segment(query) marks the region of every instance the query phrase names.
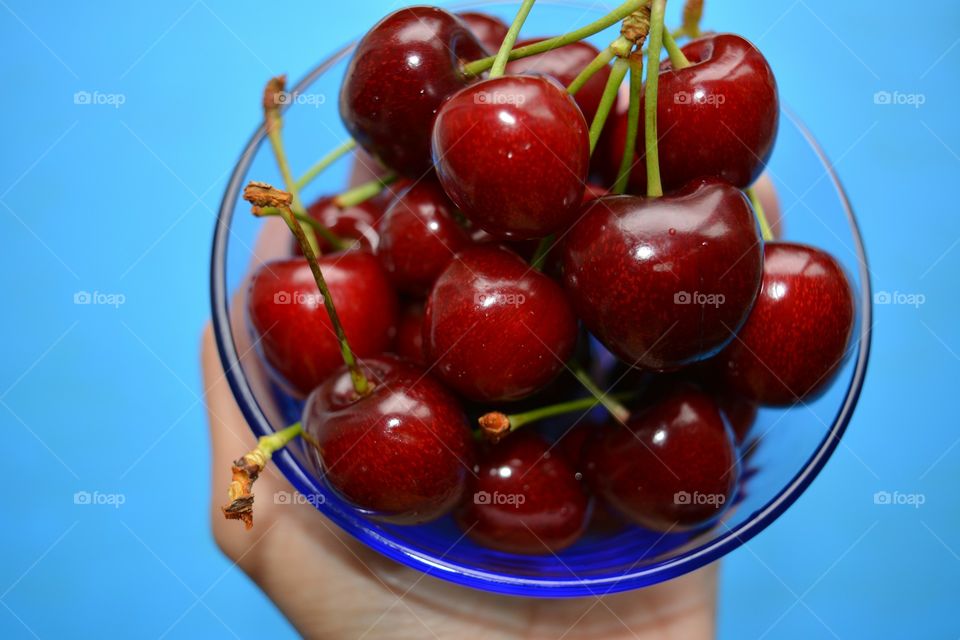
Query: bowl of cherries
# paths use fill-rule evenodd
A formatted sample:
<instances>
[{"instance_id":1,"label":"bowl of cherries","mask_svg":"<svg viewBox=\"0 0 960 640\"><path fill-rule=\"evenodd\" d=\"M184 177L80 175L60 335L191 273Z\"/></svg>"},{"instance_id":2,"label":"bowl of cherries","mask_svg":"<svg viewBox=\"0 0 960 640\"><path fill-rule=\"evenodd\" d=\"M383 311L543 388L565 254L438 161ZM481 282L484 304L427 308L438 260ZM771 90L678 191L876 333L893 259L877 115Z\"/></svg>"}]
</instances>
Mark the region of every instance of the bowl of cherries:
<instances>
[{"instance_id":1,"label":"bowl of cherries","mask_svg":"<svg viewBox=\"0 0 960 640\"><path fill-rule=\"evenodd\" d=\"M863 244L851 209L829 161L799 119L781 104L774 72L765 56L745 38L701 28L702 0L685 3L679 25L666 25L664 0L628 0L612 10L528 0L491 6L415 6L391 12L289 89L283 76L268 80L262 96L263 121L236 165L219 213L213 246L212 297L215 333L226 376L259 444L236 461L223 515L254 526L254 481L267 465L276 465L303 498L345 531L384 555L428 574L479 589L538 597L597 595L655 584L713 562L764 529L798 498L837 448L862 388L869 353L870 287Z\"/></svg>"}]
</instances>

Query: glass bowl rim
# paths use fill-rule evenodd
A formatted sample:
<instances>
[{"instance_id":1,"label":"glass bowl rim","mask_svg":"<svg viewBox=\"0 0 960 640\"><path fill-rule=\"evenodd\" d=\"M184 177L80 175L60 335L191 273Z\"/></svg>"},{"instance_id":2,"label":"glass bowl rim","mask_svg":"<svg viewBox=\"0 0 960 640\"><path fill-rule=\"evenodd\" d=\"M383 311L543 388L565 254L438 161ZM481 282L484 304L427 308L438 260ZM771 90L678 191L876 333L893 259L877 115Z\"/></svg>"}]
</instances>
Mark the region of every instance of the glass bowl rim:
<instances>
[{"instance_id":1,"label":"glass bowl rim","mask_svg":"<svg viewBox=\"0 0 960 640\"><path fill-rule=\"evenodd\" d=\"M389 558L430 575L484 590L514 595L545 597L570 597L603 595L644 587L679 576L704 566L744 544L772 523L805 491L832 455L848 425L862 390L871 347L872 301L870 274L862 235L847 195L823 149L806 126L785 106L781 111L790 119L813 150L827 173L840 200L854 239L860 282L860 320L855 368L836 418L812 455L788 483L762 508L736 527L728 529L707 543L665 560L638 567L622 575L593 578L542 578L506 575L451 563L392 539L370 526L357 526L339 514L320 505L318 509L347 533ZM233 170L217 215L211 257L211 307L216 346L231 390L254 435L258 437L274 432L243 372L230 318L226 266L226 258L231 220L249 168L267 133L262 123L248 141ZM273 456L273 461L289 481L302 492L311 479L289 451L282 450ZM291 88L291 93L300 93L353 51L354 44L349 44L321 62Z\"/></svg>"}]
</instances>

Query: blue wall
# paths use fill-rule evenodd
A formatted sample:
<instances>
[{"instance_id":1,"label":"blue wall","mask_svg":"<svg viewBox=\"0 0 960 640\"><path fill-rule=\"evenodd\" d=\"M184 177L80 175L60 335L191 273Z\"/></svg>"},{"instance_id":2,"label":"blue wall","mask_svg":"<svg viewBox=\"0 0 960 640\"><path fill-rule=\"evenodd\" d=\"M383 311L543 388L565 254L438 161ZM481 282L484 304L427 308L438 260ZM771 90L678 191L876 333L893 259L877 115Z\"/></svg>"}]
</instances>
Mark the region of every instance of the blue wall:
<instances>
[{"instance_id":1,"label":"blue wall","mask_svg":"<svg viewBox=\"0 0 960 640\"><path fill-rule=\"evenodd\" d=\"M0 156L0 270L2 277L0 416L4 437L4 504L0 537L0 637L87 635L222 637L230 633L219 623L230 602L242 601L249 615L243 638L294 635L270 603L218 554L207 531L208 444L195 347L207 313L207 260L215 210L233 162L259 117L257 97L267 75L286 71L294 79L389 9L391 1L267 3L185 0L148 4L107 0L53 3L1 0L0 10L3 152ZM721 637L958 637L955 609L960 593L960 421L950 399L958 381L960 217L949 190L960 176L960 91L960 4L943 0L925 2L922 9L889 0L830 2L826 0L707 1L707 24L747 35L765 51L777 71L783 97L817 133L849 191L866 236L876 290L924 295L924 304L877 306L872 364L858 411L838 452L808 492L775 525L722 563ZM923 495L923 506L875 505L872 494L881 490ZM81 491L123 495L123 505L75 506L73 496ZM79 290L124 296L121 306L73 304ZM912 97L919 105L874 103L878 90ZM163 521L156 517L157 501L173 495L177 505ZM75 104L74 95L83 90L95 104Z\"/></svg>"}]
</instances>

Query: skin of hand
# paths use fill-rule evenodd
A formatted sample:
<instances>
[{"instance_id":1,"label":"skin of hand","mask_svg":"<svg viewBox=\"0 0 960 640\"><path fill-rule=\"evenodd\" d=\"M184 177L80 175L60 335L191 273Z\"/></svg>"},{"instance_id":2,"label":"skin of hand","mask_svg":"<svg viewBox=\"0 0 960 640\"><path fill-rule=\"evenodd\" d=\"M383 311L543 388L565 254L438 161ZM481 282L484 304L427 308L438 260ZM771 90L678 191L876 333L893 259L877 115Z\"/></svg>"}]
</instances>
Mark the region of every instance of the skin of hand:
<instances>
[{"instance_id":1,"label":"skin of hand","mask_svg":"<svg viewBox=\"0 0 960 640\"><path fill-rule=\"evenodd\" d=\"M247 532L239 521L226 521L220 509L226 501L231 463L257 444L228 386L215 344L210 324L203 332L201 358L211 444L211 525L215 541L224 554L262 589L303 637L329 639L382 638L403 639L446 638L495 640L517 638L614 639L621 638L698 640L715 636L717 563L665 583L632 592L573 599L539 599L504 596L453 585L393 562L350 537L308 503L275 503L270 497L282 491L292 494L295 489L269 464L255 485L254 527ZM281 220L269 219L254 251L256 266L274 257L289 255L290 237ZM238 351L254 386L265 382L256 354L247 339L239 339ZM239 336L247 336L243 305L245 286L241 286L230 310Z\"/></svg>"}]
</instances>

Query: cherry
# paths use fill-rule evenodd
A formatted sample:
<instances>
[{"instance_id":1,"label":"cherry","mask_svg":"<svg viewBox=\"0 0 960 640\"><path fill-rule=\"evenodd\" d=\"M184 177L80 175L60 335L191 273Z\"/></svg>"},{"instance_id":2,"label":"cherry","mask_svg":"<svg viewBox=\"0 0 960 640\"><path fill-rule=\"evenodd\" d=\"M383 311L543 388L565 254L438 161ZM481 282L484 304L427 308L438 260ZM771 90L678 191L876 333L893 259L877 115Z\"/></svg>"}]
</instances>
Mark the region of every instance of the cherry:
<instances>
[{"instance_id":1,"label":"cherry","mask_svg":"<svg viewBox=\"0 0 960 640\"><path fill-rule=\"evenodd\" d=\"M415 296L426 296L437 277L445 268L457 251L471 244L470 236L454 217L456 209L436 180L426 179L417 183L399 195L387 210L380 224L380 243L376 253L394 285L403 292Z\"/></svg>"},{"instance_id":2,"label":"cherry","mask_svg":"<svg viewBox=\"0 0 960 640\"><path fill-rule=\"evenodd\" d=\"M457 256L437 280L427 302L424 324L424 345L429 363L435 363L434 372L448 385L468 398L479 401L506 401L520 399L542 388L559 374L573 351L577 337L576 320L561 288L545 275L532 269L517 255L504 248L492 244L468 248Z\"/></svg>"},{"instance_id":3,"label":"cherry","mask_svg":"<svg viewBox=\"0 0 960 640\"><path fill-rule=\"evenodd\" d=\"M590 463L596 471L592 476L596 489L606 502L641 526L658 531L682 530L700 526L715 520L733 500L739 476L739 467L732 435L724 422L716 403L710 396L692 387L681 386L629 420L626 426L618 425L607 431L590 450Z\"/></svg>"},{"instance_id":4,"label":"cherry","mask_svg":"<svg viewBox=\"0 0 960 640\"><path fill-rule=\"evenodd\" d=\"M586 205L581 218L569 233L563 248L564 283L577 314L604 345L628 364L654 370L670 370L710 356L725 346L744 322L759 291L763 253L757 223L749 203L739 190L718 180L697 181L674 195L653 199L625 196L604 197Z\"/></svg>"},{"instance_id":5,"label":"cherry","mask_svg":"<svg viewBox=\"0 0 960 640\"><path fill-rule=\"evenodd\" d=\"M464 415L456 399L418 367L387 357L363 360L360 365L373 387L367 395L357 395L346 366L326 380L308 399L304 410L303 426L315 444L314 459L330 486L357 507L369 512L373 517L395 523L412 524L426 522L444 515L459 502L474 462L473 440Z\"/></svg>"},{"instance_id":6,"label":"cherry","mask_svg":"<svg viewBox=\"0 0 960 640\"><path fill-rule=\"evenodd\" d=\"M587 487L592 489L597 471L591 464L591 450L602 438L606 429L604 425L586 421L577 424L565 432L560 438L555 446L569 463ZM624 522L601 498L594 496L593 510L589 520L589 529L599 532L610 532L623 528Z\"/></svg>"},{"instance_id":7,"label":"cherry","mask_svg":"<svg viewBox=\"0 0 960 640\"><path fill-rule=\"evenodd\" d=\"M658 86L657 117L660 169L664 192L673 191L698 178L719 177L740 188L748 187L760 174L773 151L779 120L779 99L775 78L766 58L749 42L738 35L720 34L702 37L681 48L691 65L676 70L668 59L662 63ZM621 111L611 128L611 166L617 167L623 154L626 131L626 113ZM645 164L638 160L631 175L630 188L641 194L646 188ZM643 149L643 127L641 122L637 149L640 154Z\"/></svg>"},{"instance_id":8,"label":"cherry","mask_svg":"<svg viewBox=\"0 0 960 640\"><path fill-rule=\"evenodd\" d=\"M457 14L480 43L489 53L497 53L508 31L508 26L500 19L484 13L476 12L463 12Z\"/></svg>"},{"instance_id":9,"label":"cherry","mask_svg":"<svg viewBox=\"0 0 960 640\"><path fill-rule=\"evenodd\" d=\"M321 197L308 207L307 214L328 228L335 235L344 240L359 240L362 247L371 251L376 250L379 240L377 225L383 214L383 209L376 201L368 201L355 206L341 208L334 203L334 196ZM319 249L324 253L335 250L322 236L317 236ZM294 241L294 254L303 255L299 247Z\"/></svg>"},{"instance_id":10,"label":"cherry","mask_svg":"<svg viewBox=\"0 0 960 640\"><path fill-rule=\"evenodd\" d=\"M846 356L855 320L855 307L852 288L840 264L829 254L808 246L784 242L774 242L766 244L762 289L752 312L737 337L720 356L725 380L732 388L748 398L765 405L781 406L812 399L827 388Z\"/></svg>"},{"instance_id":11,"label":"cherry","mask_svg":"<svg viewBox=\"0 0 960 640\"><path fill-rule=\"evenodd\" d=\"M421 366L427 366L423 345L423 324L424 310L422 305L410 305L404 311L400 318L395 342L394 351L400 357L408 361Z\"/></svg>"},{"instance_id":12,"label":"cherry","mask_svg":"<svg viewBox=\"0 0 960 640\"><path fill-rule=\"evenodd\" d=\"M570 85L583 69L599 55L599 50L591 44L581 41L537 55L512 61L507 65L507 72L514 75L536 73L550 75L565 87ZM592 76L587 82L574 96L584 115L587 123L591 123L598 109L610 72L608 65ZM519 47L542 41L542 39L534 39L516 43Z\"/></svg>"},{"instance_id":13,"label":"cherry","mask_svg":"<svg viewBox=\"0 0 960 640\"><path fill-rule=\"evenodd\" d=\"M589 141L587 124L580 110L561 85L551 78L530 76L504 76L476 83L452 96L440 109L433 132L433 152L441 184L466 217L477 226L501 238L526 239L542 237L567 228L576 217L583 196L589 162Z\"/></svg>"},{"instance_id":14,"label":"cherry","mask_svg":"<svg viewBox=\"0 0 960 640\"><path fill-rule=\"evenodd\" d=\"M589 501L571 465L540 436L532 432L522 432L511 436L498 445L490 447L481 457L476 478L472 478L462 506L456 513L457 521L469 537L486 547L512 553L531 554L555 553L572 545L584 531L589 510Z\"/></svg>"},{"instance_id":15,"label":"cherry","mask_svg":"<svg viewBox=\"0 0 960 640\"><path fill-rule=\"evenodd\" d=\"M487 52L460 20L450 13L435 7L418 6L395 11L375 25L358 44L348 67L340 95L340 114L348 131L361 146L393 170L418 179L431 166L430 149L430 134L434 118L442 102L471 81L460 70L461 63L484 57Z\"/></svg>"},{"instance_id":16,"label":"cherry","mask_svg":"<svg viewBox=\"0 0 960 640\"><path fill-rule=\"evenodd\" d=\"M248 317L259 347L282 384L294 395L303 398L342 364L340 346L307 261L301 257L266 263L253 275L247 300ZM318 260L351 345L360 357L376 356L390 347L397 320L396 297L382 268L373 255L355 251L322 257Z\"/></svg>"}]
</instances>

